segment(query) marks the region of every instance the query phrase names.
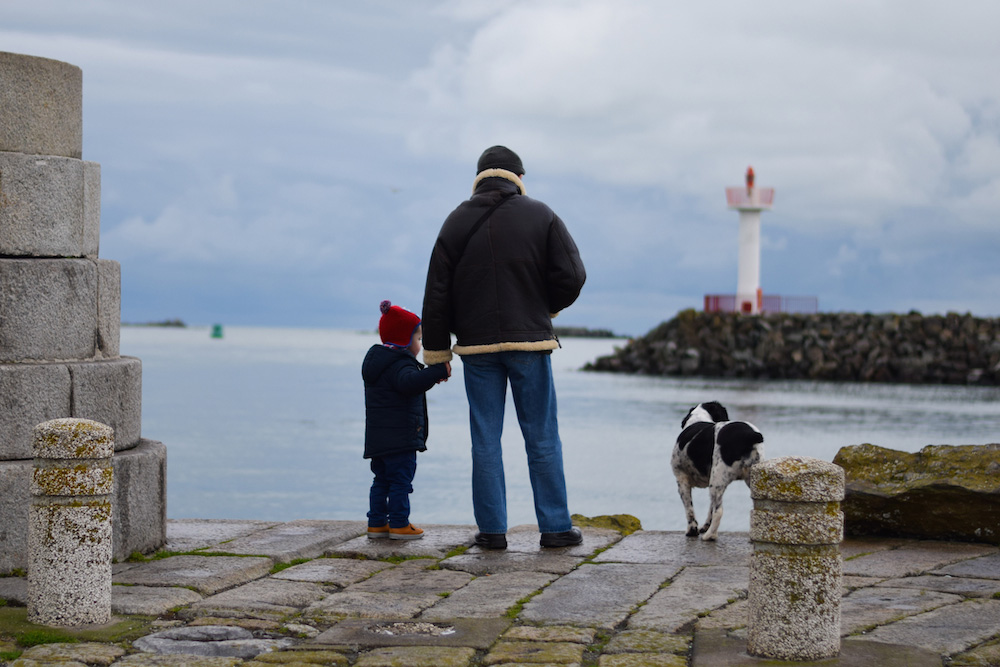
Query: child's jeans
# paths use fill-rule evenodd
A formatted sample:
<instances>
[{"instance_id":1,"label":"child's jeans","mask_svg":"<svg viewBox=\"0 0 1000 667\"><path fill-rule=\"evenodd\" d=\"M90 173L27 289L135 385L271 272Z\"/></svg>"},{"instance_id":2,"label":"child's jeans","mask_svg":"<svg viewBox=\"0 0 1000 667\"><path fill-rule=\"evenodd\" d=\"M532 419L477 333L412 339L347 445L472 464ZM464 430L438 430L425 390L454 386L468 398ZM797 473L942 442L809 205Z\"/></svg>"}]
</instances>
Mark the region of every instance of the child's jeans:
<instances>
[{"instance_id":1,"label":"child's jeans","mask_svg":"<svg viewBox=\"0 0 1000 667\"><path fill-rule=\"evenodd\" d=\"M371 469L375 476L370 491L370 509L368 516L370 527L380 527L389 524L390 528L403 528L409 525L410 504L408 495L413 492L412 483L416 468L416 450L371 458Z\"/></svg>"}]
</instances>

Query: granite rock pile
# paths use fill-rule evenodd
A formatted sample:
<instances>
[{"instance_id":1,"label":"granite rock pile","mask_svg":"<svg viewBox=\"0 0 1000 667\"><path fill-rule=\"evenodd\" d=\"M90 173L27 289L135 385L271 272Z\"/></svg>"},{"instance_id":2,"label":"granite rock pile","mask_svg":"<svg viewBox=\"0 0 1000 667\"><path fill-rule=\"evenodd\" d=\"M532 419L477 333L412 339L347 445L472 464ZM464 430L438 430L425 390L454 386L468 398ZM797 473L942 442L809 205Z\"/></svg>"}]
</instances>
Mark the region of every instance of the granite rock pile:
<instances>
[{"instance_id":1,"label":"granite rock pile","mask_svg":"<svg viewBox=\"0 0 1000 667\"><path fill-rule=\"evenodd\" d=\"M926 384L1000 384L1000 319L950 313L945 315L845 313L743 315L735 313L712 313L686 310L611 354L586 365L586 370L674 376L727 377L767 379L795 379Z\"/></svg>"}]
</instances>

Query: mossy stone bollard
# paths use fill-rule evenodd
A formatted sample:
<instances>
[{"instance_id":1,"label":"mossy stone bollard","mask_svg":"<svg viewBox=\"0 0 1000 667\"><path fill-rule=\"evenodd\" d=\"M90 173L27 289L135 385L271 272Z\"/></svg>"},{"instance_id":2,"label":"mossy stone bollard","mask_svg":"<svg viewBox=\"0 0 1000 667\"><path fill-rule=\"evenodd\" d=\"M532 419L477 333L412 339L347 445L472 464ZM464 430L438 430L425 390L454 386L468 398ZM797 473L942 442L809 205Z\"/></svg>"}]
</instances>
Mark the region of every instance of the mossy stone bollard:
<instances>
[{"instance_id":1,"label":"mossy stone bollard","mask_svg":"<svg viewBox=\"0 0 1000 667\"><path fill-rule=\"evenodd\" d=\"M843 469L831 463L808 457L783 457L764 461L752 468L750 485L754 506L751 514L750 535L753 544L749 588L748 653L755 656L781 660L817 660L838 655L840 650L840 597L842 582L842 560L839 545L843 538L843 515L839 506L844 497L845 478Z\"/></svg>"},{"instance_id":2,"label":"mossy stone bollard","mask_svg":"<svg viewBox=\"0 0 1000 667\"><path fill-rule=\"evenodd\" d=\"M51 626L70 626L107 623L111 617L112 543L112 504L114 435L112 427L87 419L63 418L45 422L36 426L33 433L34 465L31 483L32 502L29 511L28 542L28 621Z\"/></svg>"}]
</instances>

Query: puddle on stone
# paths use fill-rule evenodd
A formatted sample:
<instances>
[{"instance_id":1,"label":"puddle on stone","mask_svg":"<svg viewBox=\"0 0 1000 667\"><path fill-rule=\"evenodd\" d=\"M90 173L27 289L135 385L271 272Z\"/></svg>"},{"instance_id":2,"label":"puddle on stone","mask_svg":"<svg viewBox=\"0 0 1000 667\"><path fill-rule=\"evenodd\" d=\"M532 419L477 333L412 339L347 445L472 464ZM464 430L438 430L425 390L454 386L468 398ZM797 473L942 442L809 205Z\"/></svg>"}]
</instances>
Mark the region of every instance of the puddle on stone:
<instances>
[{"instance_id":1,"label":"puddle on stone","mask_svg":"<svg viewBox=\"0 0 1000 667\"><path fill-rule=\"evenodd\" d=\"M391 623L382 623L369 626L367 630L376 634L388 636L404 636L408 635L429 636L446 636L455 634L456 630L453 626L445 626L424 622L393 622Z\"/></svg>"}]
</instances>

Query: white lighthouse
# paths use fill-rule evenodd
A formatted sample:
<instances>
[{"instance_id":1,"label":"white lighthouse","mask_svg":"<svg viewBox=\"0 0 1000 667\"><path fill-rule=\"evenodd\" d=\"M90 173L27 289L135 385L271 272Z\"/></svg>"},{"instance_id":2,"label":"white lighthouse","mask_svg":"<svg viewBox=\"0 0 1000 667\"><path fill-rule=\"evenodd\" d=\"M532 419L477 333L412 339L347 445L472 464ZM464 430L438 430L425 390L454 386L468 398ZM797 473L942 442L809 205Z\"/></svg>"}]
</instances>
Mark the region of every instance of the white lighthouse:
<instances>
[{"instance_id":1,"label":"white lighthouse","mask_svg":"<svg viewBox=\"0 0 1000 667\"><path fill-rule=\"evenodd\" d=\"M736 310L748 314L756 314L761 312L763 305L763 295L760 283L760 229L761 211L771 209L774 196L774 188L759 188L754 186L754 173L752 167L748 167L746 174L746 187L726 187L726 192L728 207L739 211L739 231L738 274L736 300Z\"/></svg>"}]
</instances>

